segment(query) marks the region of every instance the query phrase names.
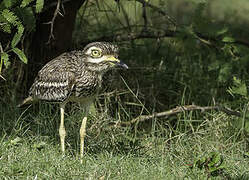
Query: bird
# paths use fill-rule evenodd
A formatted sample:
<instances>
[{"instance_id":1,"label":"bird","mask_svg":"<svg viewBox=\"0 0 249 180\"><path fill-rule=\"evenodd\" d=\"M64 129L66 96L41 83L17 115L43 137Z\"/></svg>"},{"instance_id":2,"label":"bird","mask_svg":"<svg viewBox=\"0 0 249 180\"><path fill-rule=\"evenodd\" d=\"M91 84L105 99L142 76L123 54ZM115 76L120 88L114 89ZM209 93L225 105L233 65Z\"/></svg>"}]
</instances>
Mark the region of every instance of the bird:
<instances>
[{"instance_id":1,"label":"bird","mask_svg":"<svg viewBox=\"0 0 249 180\"><path fill-rule=\"evenodd\" d=\"M41 68L29 90L29 94L18 107L20 107L26 104L30 104L35 101L39 100L59 103L60 107L60 120L59 133L62 153L65 154L65 142L66 132L64 124L64 115L65 107L68 102L78 102L83 105L84 115L80 129L80 158L82 159L84 152L84 139L86 135L86 123L90 105L91 105L101 89L103 76L107 71L117 67L128 69L126 64L119 60L118 55L119 49L117 45L109 42L92 42L87 45L81 50L76 50L64 53L50 61Z\"/></svg>"}]
</instances>

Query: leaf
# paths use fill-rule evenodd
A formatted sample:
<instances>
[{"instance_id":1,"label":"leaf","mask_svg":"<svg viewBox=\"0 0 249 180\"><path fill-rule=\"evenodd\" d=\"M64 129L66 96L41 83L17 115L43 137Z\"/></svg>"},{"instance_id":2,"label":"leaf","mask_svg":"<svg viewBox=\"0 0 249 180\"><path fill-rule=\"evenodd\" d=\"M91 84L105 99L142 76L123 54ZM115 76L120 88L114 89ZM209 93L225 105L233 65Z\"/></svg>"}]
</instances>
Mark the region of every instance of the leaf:
<instances>
[{"instance_id":1,"label":"leaf","mask_svg":"<svg viewBox=\"0 0 249 180\"><path fill-rule=\"evenodd\" d=\"M22 6L22 8L27 6L33 1L35 0L23 0L20 6L21 8Z\"/></svg>"},{"instance_id":2,"label":"leaf","mask_svg":"<svg viewBox=\"0 0 249 180\"><path fill-rule=\"evenodd\" d=\"M223 38L222 41L224 42L231 43L235 42L235 39L231 37L227 36Z\"/></svg>"},{"instance_id":3,"label":"leaf","mask_svg":"<svg viewBox=\"0 0 249 180\"><path fill-rule=\"evenodd\" d=\"M7 9L4 9L2 12L3 17L10 23L14 25L17 25L19 19L18 18L15 14Z\"/></svg>"},{"instance_id":4,"label":"leaf","mask_svg":"<svg viewBox=\"0 0 249 180\"><path fill-rule=\"evenodd\" d=\"M13 4L11 0L4 0L3 2L6 8L10 8L12 5Z\"/></svg>"},{"instance_id":5,"label":"leaf","mask_svg":"<svg viewBox=\"0 0 249 180\"><path fill-rule=\"evenodd\" d=\"M16 137L15 139L10 141L10 144L15 146L16 145L20 144L22 140L20 137Z\"/></svg>"},{"instance_id":6,"label":"leaf","mask_svg":"<svg viewBox=\"0 0 249 180\"><path fill-rule=\"evenodd\" d=\"M27 64L27 60L28 61L26 56L25 56L24 52L17 48L13 48L12 51L16 54L17 54L20 60L26 64Z\"/></svg>"},{"instance_id":7,"label":"leaf","mask_svg":"<svg viewBox=\"0 0 249 180\"><path fill-rule=\"evenodd\" d=\"M244 155L245 157L249 158L249 152L245 152Z\"/></svg>"},{"instance_id":8,"label":"leaf","mask_svg":"<svg viewBox=\"0 0 249 180\"><path fill-rule=\"evenodd\" d=\"M46 144L47 146L46 142L43 141L41 142L37 144L37 143L33 145L34 148L40 150L44 148L45 148Z\"/></svg>"},{"instance_id":9,"label":"leaf","mask_svg":"<svg viewBox=\"0 0 249 180\"><path fill-rule=\"evenodd\" d=\"M22 14L22 23L25 28L25 32L26 30L27 32L35 30L36 24L36 20L34 14L34 13L31 7L27 7L25 8L20 10Z\"/></svg>"},{"instance_id":10,"label":"leaf","mask_svg":"<svg viewBox=\"0 0 249 180\"><path fill-rule=\"evenodd\" d=\"M10 33L11 33L11 28L10 24L4 24L0 26L3 31L3 32Z\"/></svg>"},{"instance_id":11,"label":"leaf","mask_svg":"<svg viewBox=\"0 0 249 180\"><path fill-rule=\"evenodd\" d=\"M222 29L217 31L216 34L218 36L222 35L228 32L228 28L226 27L222 28ZM223 37L223 39L224 39L224 38Z\"/></svg>"},{"instance_id":12,"label":"leaf","mask_svg":"<svg viewBox=\"0 0 249 180\"><path fill-rule=\"evenodd\" d=\"M235 94L240 95L244 97L247 97L247 87L245 83L246 82L243 82L239 79L235 77L233 77L233 86L231 87L229 87L228 91L231 95Z\"/></svg>"},{"instance_id":13,"label":"leaf","mask_svg":"<svg viewBox=\"0 0 249 180\"><path fill-rule=\"evenodd\" d=\"M0 76L1 78L2 66L3 66L3 62L2 53L1 55L0 68Z\"/></svg>"},{"instance_id":14,"label":"leaf","mask_svg":"<svg viewBox=\"0 0 249 180\"><path fill-rule=\"evenodd\" d=\"M7 69L10 64L9 59L9 58L8 54L4 52L1 54L1 65L3 63L4 64ZM1 73L1 69L0 71Z\"/></svg>"},{"instance_id":15,"label":"leaf","mask_svg":"<svg viewBox=\"0 0 249 180\"><path fill-rule=\"evenodd\" d=\"M216 60L215 61L209 64L208 65L208 71L218 70L220 66L220 61Z\"/></svg>"},{"instance_id":16,"label":"leaf","mask_svg":"<svg viewBox=\"0 0 249 180\"><path fill-rule=\"evenodd\" d=\"M37 0L36 3L36 13L40 13L42 11L44 4L44 0Z\"/></svg>"},{"instance_id":17,"label":"leaf","mask_svg":"<svg viewBox=\"0 0 249 180\"><path fill-rule=\"evenodd\" d=\"M245 124L244 128L247 133L249 133L249 120L247 118Z\"/></svg>"},{"instance_id":18,"label":"leaf","mask_svg":"<svg viewBox=\"0 0 249 180\"><path fill-rule=\"evenodd\" d=\"M228 63L226 63L222 65L219 71L218 81L223 83L225 82L230 78L232 69L232 64Z\"/></svg>"},{"instance_id":19,"label":"leaf","mask_svg":"<svg viewBox=\"0 0 249 180\"><path fill-rule=\"evenodd\" d=\"M197 167L201 169L202 167L203 169L203 165L204 167L206 160L207 162L207 158L206 157L202 157L198 159L194 162L193 167Z\"/></svg>"},{"instance_id":20,"label":"leaf","mask_svg":"<svg viewBox=\"0 0 249 180\"><path fill-rule=\"evenodd\" d=\"M8 9L12 7L16 4L18 0L3 0L0 4L1 9L3 7L4 7Z\"/></svg>"},{"instance_id":21,"label":"leaf","mask_svg":"<svg viewBox=\"0 0 249 180\"><path fill-rule=\"evenodd\" d=\"M13 38L11 43L11 47L14 48L19 42L23 34L24 30L24 28L22 24L21 24L17 26L18 31L16 33Z\"/></svg>"},{"instance_id":22,"label":"leaf","mask_svg":"<svg viewBox=\"0 0 249 180\"><path fill-rule=\"evenodd\" d=\"M216 165L222 161L221 156L220 154L216 152L212 152L211 154L210 152L210 156L211 160L208 164L209 167L214 167L212 166L216 167L218 166Z\"/></svg>"}]
</instances>

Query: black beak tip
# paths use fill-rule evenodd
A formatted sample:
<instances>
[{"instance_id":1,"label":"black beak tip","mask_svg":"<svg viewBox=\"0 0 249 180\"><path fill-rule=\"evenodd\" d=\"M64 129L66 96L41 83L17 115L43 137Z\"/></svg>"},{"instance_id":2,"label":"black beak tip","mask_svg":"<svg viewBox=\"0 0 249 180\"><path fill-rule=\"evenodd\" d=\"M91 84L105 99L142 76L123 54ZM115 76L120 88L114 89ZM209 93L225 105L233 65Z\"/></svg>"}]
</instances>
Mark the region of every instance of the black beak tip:
<instances>
[{"instance_id":1,"label":"black beak tip","mask_svg":"<svg viewBox=\"0 0 249 180\"><path fill-rule=\"evenodd\" d=\"M119 66L125 69L129 69L129 68L126 64L121 61L120 62L119 64L118 62L118 66Z\"/></svg>"}]
</instances>

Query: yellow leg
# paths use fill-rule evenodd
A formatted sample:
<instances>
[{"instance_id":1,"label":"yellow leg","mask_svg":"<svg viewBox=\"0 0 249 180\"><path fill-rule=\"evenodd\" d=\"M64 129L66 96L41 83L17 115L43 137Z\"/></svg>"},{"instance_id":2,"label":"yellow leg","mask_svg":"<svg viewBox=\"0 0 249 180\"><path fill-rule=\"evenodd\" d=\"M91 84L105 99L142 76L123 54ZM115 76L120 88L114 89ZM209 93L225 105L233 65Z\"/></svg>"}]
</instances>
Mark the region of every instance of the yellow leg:
<instances>
[{"instance_id":1,"label":"yellow leg","mask_svg":"<svg viewBox=\"0 0 249 180\"><path fill-rule=\"evenodd\" d=\"M82 160L84 152L84 140L86 133L86 126L87 116L85 116L82 121L81 127L80 130L80 151L81 163L82 161Z\"/></svg>"},{"instance_id":2,"label":"yellow leg","mask_svg":"<svg viewBox=\"0 0 249 180\"><path fill-rule=\"evenodd\" d=\"M61 148L63 155L65 151L65 139L66 133L64 125L64 114L65 104L61 104L60 106L61 120L59 130L60 139L61 143Z\"/></svg>"}]
</instances>

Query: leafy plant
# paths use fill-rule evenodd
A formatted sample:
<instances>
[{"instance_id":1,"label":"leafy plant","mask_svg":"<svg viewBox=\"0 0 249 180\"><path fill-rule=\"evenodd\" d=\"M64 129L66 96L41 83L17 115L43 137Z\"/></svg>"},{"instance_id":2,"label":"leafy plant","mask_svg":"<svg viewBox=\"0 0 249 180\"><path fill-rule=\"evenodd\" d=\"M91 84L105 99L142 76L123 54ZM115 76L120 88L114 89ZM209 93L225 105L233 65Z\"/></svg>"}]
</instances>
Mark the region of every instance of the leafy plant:
<instances>
[{"instance_id":1,"label":"leafy plant","mask_svg":"<svg viewBox=\"0 0 249 180\"><path fill-rule=\"evenodd\" d=\"M246 131L245 132L249 133L249 118L248 105L249 107L248 101L249 99L247 90L247 86L245 82L238 78L234 77L232 83L234 84L226 90L233 98L233 102L231 103L237 104L241 104L243 108L242 110L243 114L243 116L242 117L238 119L238 123L235 124L235 126L240 127L238 128L242 130L242 132Z\"/></svg>"},{"instance_id":2,"label":"leafy plant","mask_svg":"<svg viewBox=\"0 0 249 180\"><path fill-rule=\"evenodd\" d=\"M200 158L195 161L191 168L194 168L205 169L206 173L207 173L212 176L215 176L221 174L226 168L223 158L219 152L212 152L205 156Z\"/></svg>"},{"instance_id":3,"label":"leafy plant","mask_svg":"<svg viewBox=\"0 0 249 180\"><path fill-rule=\"evenodd\" d=\"M10 34L8 35L12 38L7 42L1 42L0 40L0 53L1 57L0 68L0 75L3 67L4 65L6 69L7 68L9 67L10 63L11 52L14 52L22 62L26 64L28 61L23 48L22 51L18 45L21 41L23 37L25 29L26 30L33 30L35 25L34 14L32 10L29 8L33 8L32 4L35 0L24 0L20 2L15 0L11 1L7 0L5 0L0 3L0 30L3 33ZM44 4L44 0L36 0L35 13L39 13L42 11Z\"/></svg>"},{"instance_id":4,"label":"leafy plant","mask_svg":"<svg viewBox=\"0 0 249 180\"><path fill-rule=\"evenodd\" d=\"M227 91L230 92L228 93L234 97L236 96L234 95L238 95L240 96L246 100L248 100L247 87L245 83L245 82L242 81L242 80L235 77L233 77L233 86L229 87Z\"/></svg>"}]
</instances>

